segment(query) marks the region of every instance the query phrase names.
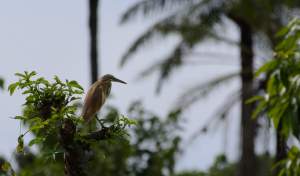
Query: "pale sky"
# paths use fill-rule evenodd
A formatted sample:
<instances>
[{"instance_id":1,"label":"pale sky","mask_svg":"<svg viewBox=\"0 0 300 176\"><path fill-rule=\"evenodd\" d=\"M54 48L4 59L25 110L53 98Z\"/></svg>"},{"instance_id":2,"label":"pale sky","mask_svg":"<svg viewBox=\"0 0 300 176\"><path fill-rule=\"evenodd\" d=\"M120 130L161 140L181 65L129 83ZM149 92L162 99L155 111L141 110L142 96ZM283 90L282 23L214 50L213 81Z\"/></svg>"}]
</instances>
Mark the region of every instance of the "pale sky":
<instances>
[{"instance_id":1,"label":"pale sky","mask_svg":"<svg viewBox=\"0 0 300 176\"><path fill-rule=\"evenodd\" d=\"M9 1L0 1L0 59L1 63L0 76L4 77L6 86L16 80L13 73L34 70L41 76L52 78L54 74L64 79L76 80L87 89L89 84L88 32L87 23L88 12L87 1L79 0L53 0L49 1L43 0L29 0L23 1L11 0ZM129 83L125 86L114 84L112 90L114 97L107 103L118 106L125 115L128 105L134 100L141 99L146 107L161 115L165 115L177 99L179 94L196 83L204 82L220 75L233 72L239 70L238 51L236 47L213 43L206 44L199 47L199 51L219 52L228 54L232 57L230 61L219 62L223 59L211 60L214 58L200 58L202 63L188 65L176 71L175 75L168 80L160 95L155 95L155 90L157 74L139 82L134 79L140 71L159 59L171 49L176 37L154 43L140 52L121 70L117 67L121 56L134 39L151 25L155 19L147 20L140 19L123 26L119 25L120 14L136 0L102 0L101 15L101 73L110 73ZM220 125L218 129L213 133L199 137L191 144L185 146L185 151L178 159L177 169L207 169L214 160L215 156L225 151L231 160L238 158L239 110L237 106L232 112L229 120L228 133L224 133L224 126ZM19 122L9 118L20 114L25 99L19 92L10 97L8 92L0 91L0 118L0 155L4 155L9 158L16 146L19 133ZM182 135L186 138L214 114L214 110L226 101L227 96L239 87L239 81L235 80L231 83L220 87L205 99L187 110L184 114L186 131ZM225 33L238 42L237 28L231 26ZM227 136L228 142L224 147L224 136ZM187 140L182 142L187 145Z\"/></svg>"}]
</instances>

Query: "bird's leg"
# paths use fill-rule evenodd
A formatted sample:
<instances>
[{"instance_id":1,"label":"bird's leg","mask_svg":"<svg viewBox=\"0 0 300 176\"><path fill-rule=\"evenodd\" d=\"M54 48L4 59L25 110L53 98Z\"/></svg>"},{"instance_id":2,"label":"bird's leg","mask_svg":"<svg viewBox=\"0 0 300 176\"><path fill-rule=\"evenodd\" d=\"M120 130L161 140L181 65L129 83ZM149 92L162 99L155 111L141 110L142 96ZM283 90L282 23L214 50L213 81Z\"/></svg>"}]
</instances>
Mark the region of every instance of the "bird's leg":
<instances>
[{"instance_id":1,"label":"bird's leg","mask_svg":"<svg viewBox=\"0 0 300 176\"><path fill-rule=\"evenodd\" d=\"M99 124L100 124L101 128L104 128L105 127L103 121L104 120L99 119L96 113L95 117L96 115L96 119Z\"/></svg>"}]
</instances>

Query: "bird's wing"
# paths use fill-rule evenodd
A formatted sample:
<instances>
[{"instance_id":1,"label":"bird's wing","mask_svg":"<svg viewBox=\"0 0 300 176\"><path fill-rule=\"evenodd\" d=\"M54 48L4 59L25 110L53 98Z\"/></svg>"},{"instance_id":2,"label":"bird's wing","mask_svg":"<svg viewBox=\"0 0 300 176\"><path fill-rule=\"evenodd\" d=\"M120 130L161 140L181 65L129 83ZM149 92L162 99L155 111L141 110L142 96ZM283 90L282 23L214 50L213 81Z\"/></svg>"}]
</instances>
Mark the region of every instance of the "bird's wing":
<instances>
[{"instance_id":1,"label":"bird's wing","mask_svg":"<svg viewBox=\"0 0 300 176\"><path fill-rule=\"evenodd\" d=\"M83 108L82 115L85 120L86 121L90 121L95 114L101 107L104 102L103 103L102 87L97 84L93 84L89 90L87 94L85 99Z\"/></svg>"}]
</instances>

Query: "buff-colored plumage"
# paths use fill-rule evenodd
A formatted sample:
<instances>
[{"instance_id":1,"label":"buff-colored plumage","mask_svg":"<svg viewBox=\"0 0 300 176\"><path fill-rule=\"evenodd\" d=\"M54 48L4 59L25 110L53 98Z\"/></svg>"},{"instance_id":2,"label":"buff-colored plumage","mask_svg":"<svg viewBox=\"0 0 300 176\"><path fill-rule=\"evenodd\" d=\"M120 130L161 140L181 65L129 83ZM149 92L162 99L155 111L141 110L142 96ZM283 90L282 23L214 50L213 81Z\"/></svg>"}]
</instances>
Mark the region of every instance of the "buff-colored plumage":
<instances>
[{"instance_id":1,"label":"buff-colored plumage","mask_svg":"<svg viewBox=\"0 0 300 176\"><path fill-rule=\"evenodd\" d=\"M87 122L91 121L96 114L101 108L105 102L106 98L109 96L111 88L111 82L118 82L126 84L127 83L123 81L118 79L113 76L108 74L109 75L105 75L100 79L93 84L92 84L87 93L84 103L82 112L82 116L86 122Z\"/></svg>"}]
</instances>

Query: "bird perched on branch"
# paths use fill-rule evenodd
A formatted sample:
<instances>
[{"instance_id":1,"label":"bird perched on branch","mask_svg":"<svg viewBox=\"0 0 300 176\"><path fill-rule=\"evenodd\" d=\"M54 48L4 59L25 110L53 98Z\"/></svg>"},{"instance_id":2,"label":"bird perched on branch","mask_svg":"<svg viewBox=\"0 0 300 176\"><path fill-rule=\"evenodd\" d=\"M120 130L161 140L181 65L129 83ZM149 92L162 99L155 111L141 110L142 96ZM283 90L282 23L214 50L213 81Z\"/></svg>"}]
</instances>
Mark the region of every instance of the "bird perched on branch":
<instances>
[{"instance_id":1,"label":"bird perched on branch","mask_svg":"<svg viewBox=\"0 0 300 176\"><path fill-rule=\"evenodd\" d=\"M91 121L96 114L101 108L105 102L106 98L109 96L111 89L111 82L117 82L125 84L128 84L122 80L115 78L113 75L107 74L100 78L99 80L92 84L88 91L86 96L85 99L83 107L82 114L83 119L87 122Z\"/></svg>"}]
</instances>

